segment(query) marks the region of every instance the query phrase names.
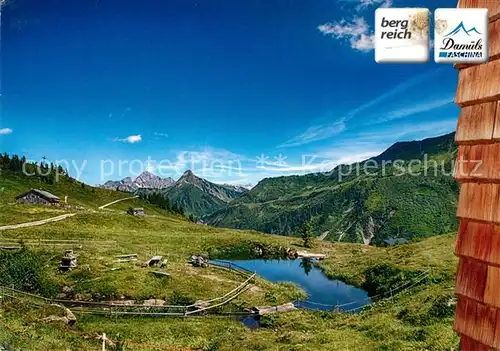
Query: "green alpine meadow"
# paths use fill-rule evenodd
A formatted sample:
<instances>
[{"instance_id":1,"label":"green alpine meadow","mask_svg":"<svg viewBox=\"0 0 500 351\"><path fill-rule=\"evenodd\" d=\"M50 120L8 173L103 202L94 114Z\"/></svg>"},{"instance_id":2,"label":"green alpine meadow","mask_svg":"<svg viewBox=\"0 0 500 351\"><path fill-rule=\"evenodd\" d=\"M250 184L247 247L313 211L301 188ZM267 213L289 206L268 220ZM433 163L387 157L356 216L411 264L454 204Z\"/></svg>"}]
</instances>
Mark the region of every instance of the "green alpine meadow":
<instances>
[{"instance_id":1,"label":"green alpine meadow","mask_svg":"<svg viewBox=\"0 0 500 351\"><path fill-rule=\"evenodd\" d=\"M500 183L495 173L499 142L498 68L498 6L483 0L405 0L225 1L203 0L0 0L1 40L0 131L0 351L454 351L486 345L499 346L500 326L495 326L500 275L495 252ZM472 41L490 36L489 63L440 64L434 35ZM381 23L405 27L411 38L380 42Z\"/></svg>"},{"instance_id":2,"label":"green alpine meadow","mask_svg":"<svg viewBox=\"0 0 500 351\"><path fill-rule=\"evenodd\" d=\"M11 225L72 213L74 217L42 225L1 231L0 285L34 295L15 295L3 290L0 336L4 348L37 350L78 349L96 349L102 342L102 333L107 335L111 349L147 350L160 349L165 346L197 350L294 349L298 350L401 349L443 350L457 347L458 339L451 329L455 302L453 290L456 260L453 254L456 226L455 214L458 186L448 174L456 152L452 134L437 138L394 145L378 158L407 161L415 158L441 162L445 167L437 175L396 175L396 165L389 166L386 175L349 175L342 182L335 178L344 166L340 166L330 173L267 179L232 200L226 191L224 204L207 218L218 226L193 221L190 204L215 194L209 183L188 172L168 193L177 197L155 197L156 192L144 190L136 194L92 187L61 173L46 165L49 175L37 177L24 175L22 171L23 158L4 154L2 158L1 201L2 225ZM189 262L191 256L200 255L214 259L286 259L287 251L307 251L326 255L325 259L313 262L313 266L328 278L382 297L352 314L331 308L319 310L298 309L288 312L260 316L258 329L248 328L237 315L244 315L257 306L275 306L305 299L308 295L299 284L269 281L256 275L244 293L217 309L195 317L155 317L146 313L164 312L160 307L138 308L130 315L117 313L105 308L86 308L84 303L132 303L141 306L151 300L173 305L187 305L224 295L241 285L247 278L237 271L217 267L199 268ZM15 203L16 196L34 188L42 188L67 200L64 206L56 207ZM48 318L64 315L51 300L70 302L67 308L75 315L76 324L70 325L62 321L47 322ZM59 271L59 261L65 249L72 249L78 256L78 267L66 272ZM143 262L157 254L169 260L163 269L144 268ZM314 236L307 246L301 237L303 223L310 223ZM384 247L378 244L389 238L408 238L411 243ZM128 208L144 208L145 216L127 214ZM133 254L138 260L122 261L116 258ZM314 237L324 231L330 232L320 239ZM168 276L155 275L154 271L166 272ZM422 166L414 166L415 174L422 170Z\"/></svg>"}]
</instances>

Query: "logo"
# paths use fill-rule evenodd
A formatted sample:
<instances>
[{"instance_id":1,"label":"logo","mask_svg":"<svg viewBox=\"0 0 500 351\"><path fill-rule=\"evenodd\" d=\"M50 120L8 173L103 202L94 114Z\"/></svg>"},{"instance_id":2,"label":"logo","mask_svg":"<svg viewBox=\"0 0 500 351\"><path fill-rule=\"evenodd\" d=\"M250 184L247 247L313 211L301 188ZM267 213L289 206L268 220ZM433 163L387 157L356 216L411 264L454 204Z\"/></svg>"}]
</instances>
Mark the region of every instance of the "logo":
<instances>
[{"instance_id":1,"label":"logo","mask_svg":"<svg viewBox=\"0 0 500 351\"><path fill-rule=\"evenodd\" d=\"M376 62L426 62L429 58L429 10L424 8L377 8L375 15L375 58Z\"/></svg>"},{"instance_id":2,"label":"logo","mask_svg":"<svg viewBox=\"0 0 500 351\"><path fill-rule=\"evenodd\" d=\"M457 34L461 31L465 33L470 36L471 31L472 32L475 32L476 34L481 35L481 33L474 27L468 30L465 27L463 22L459 22L461 23L452 31L446 35L444 37L453 36Z\"/></svg>"},{"instance_id":3,"label":"logo","mask_svg":"<svg viewBox=\"0 0 500 351\"><path fill-rule=\"evenodd\" d=\"M456 28L444 36L440 50L439 57L452 58L459 57L466 58L483 58L482 46L483 47L481 36L483 35L474 27L467 29L462 21ZM457 43L453 37L459 37L464 34L470 37L479 39L470 39L469 41L458 39Z\"/></svg>"},{"instance_id":4,"label":"logo","mask_svg":"<svg viewBox=\"0 0 500 351\"><path fill-rule=\"evenodd\" d=\"M436 62L462 63L479 63L486 62L488 58L487 41L487 29L488 21L486 9L438 9L435 13L435 58ZM452 30L448 30L448 23L457 25L451 26Z\"/></svg>"}]
</instances>

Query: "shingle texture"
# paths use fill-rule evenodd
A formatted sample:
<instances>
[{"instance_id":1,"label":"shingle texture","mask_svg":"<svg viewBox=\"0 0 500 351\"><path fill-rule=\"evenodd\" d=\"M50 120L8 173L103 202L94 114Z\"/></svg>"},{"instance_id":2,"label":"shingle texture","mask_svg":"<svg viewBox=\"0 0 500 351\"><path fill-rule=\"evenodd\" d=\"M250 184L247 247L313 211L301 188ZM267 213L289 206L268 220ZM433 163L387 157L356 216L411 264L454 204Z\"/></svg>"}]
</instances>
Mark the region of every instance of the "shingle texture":
<instances>
[{"instance_id":1,"label":"shingle texture","mask_svg":"<svg viewBox=\"0 0 500 351\"><path fill-rule=\"evenodd\" d=\"M460 107L491 101L496 101L500 99L500 60L495 60L484 64L472 66L459 71L459 82L455 99L455 101Z\"/></svg>"},{"instance_id":2,"label":"shingle texture","mask_svg":"<svg viewBox=\"0 0 500 351\"><path fill-rule=\"evenodd\" d=\"M463 8L488 8L488 14L490 21L493 21L500 18L500 1L496 0L460 0L458 7Z\"/></svg>"},{"instance_id":3,"label":"shingle texture","mask_svg":"<svg viewBox=\"0 0 500 351\"><path fill-rule=\"evenodd\" d=\"M495 122L500 119L499 103L495 101L496 102L491 102L464 107L461 111L457 128L456 137L455 136L457 144L477 143L478 141L485 142L491 142L494 138L495 134L494 131L495 127L498 128L497 134L500 139L500 125Z\"/></svg>"},{"instance_id":4,"label":"shingle texture","mask_svg":"<svg viewBox=\"0 0 500 351\"><path fill-rule=\"evenodd\" d=\"M500 0L459 0L459 7L470 8L489 8L489 62L477 65L456 65L460 70L455 102L462 108L457 126L456 141L459 146L455 168L455 177L461 184L457 215L460 220L459 232L457 238L455 252L459 259L455 291L458 297L454 325L454 329L461 337L460 350L500 350L500 100Z\"/></svg>"}]
</instances>

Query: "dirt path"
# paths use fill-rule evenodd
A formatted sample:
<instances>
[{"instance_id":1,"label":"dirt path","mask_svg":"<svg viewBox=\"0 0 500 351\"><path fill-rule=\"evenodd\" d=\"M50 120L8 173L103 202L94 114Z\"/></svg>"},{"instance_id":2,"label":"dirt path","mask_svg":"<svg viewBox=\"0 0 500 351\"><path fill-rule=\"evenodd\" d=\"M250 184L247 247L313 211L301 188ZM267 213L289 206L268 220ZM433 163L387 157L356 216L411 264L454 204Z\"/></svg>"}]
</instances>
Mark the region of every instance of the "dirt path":
<instances>
[{"instance_id":1,"label":"dirt path","mask_svg":"<svg viewBox=\"0 0 500 351\"><path fill-rule=\"evenodd\" d=\"M60 221L74 216L78 213L69 213L41 220L23 223L17 224L12 225L0 226L0 231L5 230L17 229L27 227L37 226L53 222ZM118 202L131 199L137 198L139 196L136 196L117 200L101 206L100 205L99 209L103 209Z\"/></svg>"},{"instance_id":2,"label":"dirt path","mask_svg":"<svg viewBox=\"0 0 500 351\"><path fill-rule=\"evenodd\" d=\"M318 235L317 239L322 241L323 240L328 236L329 232L330 231L327 231L325 232L319 236Z\"/></svg>"},{"instance_id":3,"label":"dirt path","mask_svg":"<svg viewBox=\"0 0 500 351\"><path fill-rule=\"evenodd\" d=\"M130 197L116 200L107 204L100 206L99 209L103 209L114 204L122 201L134 199L139 197L137 196L133 196L135 197Z\"/></svg>"},{"instance_id":4,"label":"dirt path","mask_svg":"<svg viewBox=\"0 0 500 351\"><path fill-rule=\"evenodd\" d=\"M68 213L70 214L65 214L58 216L42 220L34 221L25 223L17 224L12 225L0 226L0 231L3 230L17 229L26 227L37 226L42 225L47 223L60 221L74 216L77 214L75 213Z\"/></svg>"}]
</instances>

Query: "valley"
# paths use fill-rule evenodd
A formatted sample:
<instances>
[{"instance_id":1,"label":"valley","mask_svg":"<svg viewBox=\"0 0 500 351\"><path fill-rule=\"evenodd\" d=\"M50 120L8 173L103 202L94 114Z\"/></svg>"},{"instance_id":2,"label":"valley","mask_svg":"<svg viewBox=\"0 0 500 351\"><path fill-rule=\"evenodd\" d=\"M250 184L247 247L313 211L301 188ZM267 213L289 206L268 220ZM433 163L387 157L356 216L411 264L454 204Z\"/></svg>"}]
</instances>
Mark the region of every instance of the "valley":
<instances>
[{"instance_id":1,"label":"valley","mask_svg":"<svg viewBox=\"0 0 500 351\"><path fill-rule=\"evenodd\" d=\"M449 351L500 347L500 261L496 260L500 222L500 169L497 162L500 151L500 81L494 73L500 72L500 7L489 4L500 0L397 0L257 1L0 0L3 80L1 86L0 145L0 351ZM437 38L450 37L491 43L482 52L483 61L442 64ZM387 45L380 41L381 24L406 23L415 40ZM449 31L460 23L462 34Z\"/></svg>"},{"instance_id":2,"label":"valley","mask_svg":"<svg viewBox=\"0 0 500 351\"><path fill-rule=\"evenodd\" d=\"M252 230L273 234L292 236L299 236L305 222L311 221L316 236L329 232L324 239L328 241L382 244L385 239L402 238L410 240L451 232L457 229L456 210L459 189L458 184L451 176L457 152L453 133L441 136L417 141L395 143L380 155L359 163L339 166L327 173L316 173L263 179L251 190L212 183L197 176L188 170L175 182L152 175L142 174L137 178L152 179L150 183L141 182L145 187L135 189L132 193L140 195L158 193L169 200L171 205L182 209L205 223L219 227ZM156 186L165 182L169 185L163 188Z\"/></svg>"},{"instance_id":3,"label":"valley","mask_svg":"<svg viewBox=\"0 0 500 351\"><path fill-rule=\"evenodd\" d=\"M312 251L328 255L316 265L326 276L366 290L370 295L385 294L393 287L412 282L412 287L389 299L383 299L357 314L299 309L291 312L262 316L259 329L249 329L237 318L220 314L226 312L244 312L256 306L273 306L306 298L300 286L276 280L275 284L260 277L252 282L252 287L215 313L197 318L169 318L135 317L89 314L75 310L77 321L73 328L63 323L48 323L44 321L51 312L51 307L17 299L2 299L0 340L18 348L31 350L94 349L100 345L99 335L105 333L112 340L123 342L127 349L137 350L172 349L229 350L240 349L361 349L448 349L457 345L458 339L451 329L454 307L453 281L456 263L453 253L455 234L445 234L406 245L385 248L353 243L338 243L316 240ZM40 212L37 217L63 211L77 213L74 217L36 227L14 229L2 232L1 239L18 242L26 248L19 251L0 251L0 285L14 286L18 289L51 298L61 296L61 291L69 291L59 298L98 302L135 300L139 302L154 299L174 304L186 304L223 295L240 284L243 278L237 273L213 268L194 268L189 262L190 256L201 254L220 259L251 258L263 254L270 258L279 258L284 247L304 251L301 238L195 224L179 214L162 209L139 198L130 198L130 194L91 187L67 178L51 185L13 172L3 172L2 185L7 189L0 198L4 217L11 223L20 222L23 210ZM12 204L14 197L32 187L47 188L60 197L68 196L69 207L60 210L56 207ZM142 267L142 262L155 255L161 255L169 260L161 271L170 274L166 279L150 273L151 269ZM67 249L72 249L78 257L78 268L62 274L58 269L61 254ZM128 207L144 207L146 215L137 217L124 213ZM116 256L137 254L138 262L116 263ZM54 245L49 242L65 242L76 239L76 244ZM429 272L429 277L422 281L417 280L423 272ZM121 199L126 199L100 210L103 205ZM17 280L19 271L31 273Z\"/></svg>"}]
</instances>

